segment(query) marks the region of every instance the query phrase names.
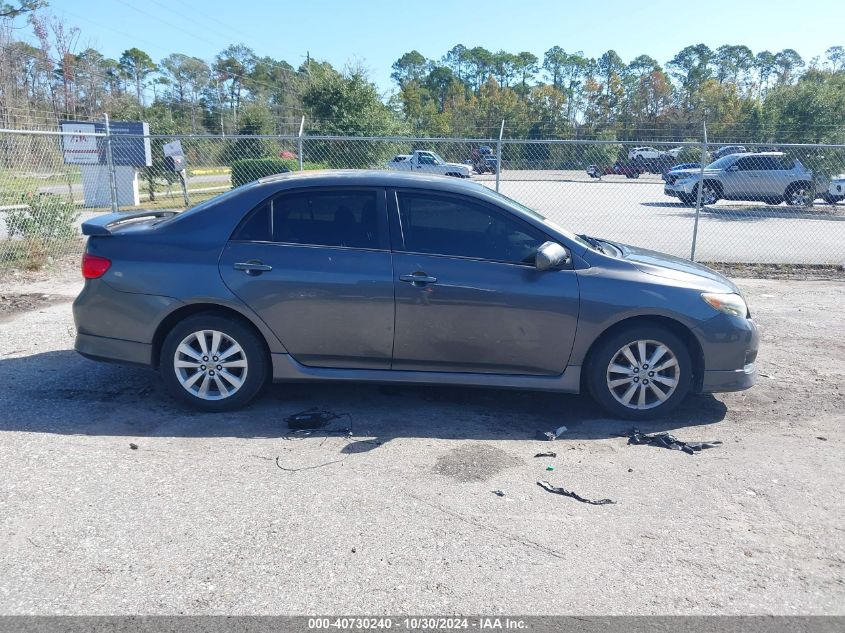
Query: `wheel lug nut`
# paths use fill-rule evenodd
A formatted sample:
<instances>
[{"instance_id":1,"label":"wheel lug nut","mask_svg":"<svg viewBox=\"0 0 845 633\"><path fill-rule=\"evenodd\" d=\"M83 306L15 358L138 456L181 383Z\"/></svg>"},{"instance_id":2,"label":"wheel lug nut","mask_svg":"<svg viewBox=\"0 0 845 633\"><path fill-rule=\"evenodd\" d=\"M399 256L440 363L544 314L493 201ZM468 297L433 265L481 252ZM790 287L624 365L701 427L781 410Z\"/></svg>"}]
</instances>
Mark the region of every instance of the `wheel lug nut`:
<instances>
[{"instance_id":1,"label":"wheel lug nut","mask_svg":"<svg viewBox=\"0 0 845 633\"><path fill-rule=\"evenodd\" d=\"M203 356L203 361L207 361L206 362L209 360L207 356Z\"/></svg>"},{"instance_id":2,"label":"wheel lug nut","mask_svg":"<svg viewBox=\"0 0 845 633\"><path fill-rule=\"evenodd\" d=\"M654 376L654 372L652 371L650 371L648 375L651 377Z\"/></svg>"},{"instance_id":3,"label":"wheel lug nut","mask_svg":"<svg viewBox=\"0 0 845 633\"><path fill-rule=\"evenodd\" d=\"M648 382L648 379L644 379L643 382L643 384L648 384L649 380Z\"/></svg>"},{"instance_id":4,"label":"wheel lug nut","mask_svg":"<svg viewBox=\"0 0 845 633\"><path fill-rule=\"evenodd\" d=\"M209 375L213 376L215 374L214 370L210 370L209 373Z\"/></svg>"},{"instance_id":5,"label":"wheel lug nut","mask_svg":"<svg viewBox=\"0 0 845 633\"><path fill-rule=\"evenodd\" d=\"M220 359L216 356L214 356L213 359L214 362L216 362Z\"/></svg>"},{"instance_id":6,"label":"wheel lug nut","mask_svg":"<svg viewBox=\"0 0 845 633\"><path fill-rule=\"evenodd\" d=\"M633 380L633 382L637 383L638 381L639 383L639 378L635 377Z\"/></svg>"},{"instance_id":7,"label":"wheel lug nut","mask_svg":"<svg viewBox=\"0 0 845 633\"><path fill-rule=\"evenodd\" d=\"M221 365L217 365L217 370L222 370L222 366Z\"/></svg>"},{"instance_id":8,"label":"wheel lug nut","mask_svg":"<svg viewBox=\"0 0 845 633\"><path fill-rule=\"evenodd\" d=\"M203 371L205 371L207 366L203 365L199 368Z\"/></svg>"}]
</instances>

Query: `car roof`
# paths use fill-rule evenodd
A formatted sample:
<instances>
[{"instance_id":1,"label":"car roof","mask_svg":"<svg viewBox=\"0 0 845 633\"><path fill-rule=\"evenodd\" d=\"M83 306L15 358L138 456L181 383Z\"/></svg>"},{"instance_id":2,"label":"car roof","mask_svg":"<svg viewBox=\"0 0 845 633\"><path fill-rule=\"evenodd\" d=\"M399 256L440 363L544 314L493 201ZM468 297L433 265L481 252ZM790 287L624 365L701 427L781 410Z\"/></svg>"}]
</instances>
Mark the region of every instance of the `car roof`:
<instances>
[{"instance_id":1,"label":"car roof","mask_svg":"<svg viewBox=\"0 0 845 633\"><path fill-rule=\"evenodd\" d=\"M465 192L481 191L487 189L483 185L468 180L432 174L419 174L396 171L366 170L313 170L298 172L289 172L266 177L255 182L256 186L270 186L284 184L291 187L302 186L314 187L325 186L368 186L426 188L444 191Z\"/></svg>"}]
</instances>

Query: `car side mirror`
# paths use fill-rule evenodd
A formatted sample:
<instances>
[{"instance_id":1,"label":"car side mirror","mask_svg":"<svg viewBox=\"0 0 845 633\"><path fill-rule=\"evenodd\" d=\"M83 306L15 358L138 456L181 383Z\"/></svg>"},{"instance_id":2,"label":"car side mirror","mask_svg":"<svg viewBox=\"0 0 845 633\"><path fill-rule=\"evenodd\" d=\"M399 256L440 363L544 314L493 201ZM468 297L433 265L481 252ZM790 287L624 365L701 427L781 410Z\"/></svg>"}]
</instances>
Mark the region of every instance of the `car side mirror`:
<instances>
[{"instance_id":1,"label":"car side mirror","mask_svg":"<svg viewBox=\"0 0 845 633\"><path fill-rule=\"evenodd\" d=\"M535 266L537 270L542 271L559 267L567 263L570 259L568 251L562 246L555 242L547 241L539 247L535 256Z\"/></svg>"}]
</instances>

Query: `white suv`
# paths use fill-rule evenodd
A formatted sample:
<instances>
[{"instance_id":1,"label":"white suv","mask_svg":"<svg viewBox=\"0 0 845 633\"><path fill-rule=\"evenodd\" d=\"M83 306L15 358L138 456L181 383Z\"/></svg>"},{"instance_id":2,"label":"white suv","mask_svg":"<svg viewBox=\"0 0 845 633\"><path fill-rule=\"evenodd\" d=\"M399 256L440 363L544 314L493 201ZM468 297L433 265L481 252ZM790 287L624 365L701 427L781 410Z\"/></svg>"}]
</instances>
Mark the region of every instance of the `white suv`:
<instances>
[{"instance_id":1,"label":"white suv","mask_svg":"<svg viewBox=\"0 0 845 633\"><path fill-rule=\"evenodd\" d=\"M629 150L628 155L629 160L640 159L655 159L660 158L664 153L652 147L634 147Z\"/></svg>"}]
</instances>

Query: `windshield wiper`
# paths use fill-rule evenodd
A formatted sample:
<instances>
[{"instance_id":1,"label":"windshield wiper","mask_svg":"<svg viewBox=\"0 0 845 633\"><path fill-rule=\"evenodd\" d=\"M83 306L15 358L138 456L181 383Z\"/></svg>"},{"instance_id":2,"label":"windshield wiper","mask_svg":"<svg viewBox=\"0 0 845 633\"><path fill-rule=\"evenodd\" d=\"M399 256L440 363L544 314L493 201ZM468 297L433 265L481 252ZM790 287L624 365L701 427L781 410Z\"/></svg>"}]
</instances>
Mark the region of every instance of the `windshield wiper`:
<instances>
[{"instance_id":1,"label":"windshield wiper","mask_svg":"<svg viewBox=\"0 0 845 633\"><path fill-rule=\"evenodd\" d=\"M598 240L585 234L581 234L577 236L582 238L598 251L602 253L606 254L606 252Z\"/></svg>"}]
</instances>

